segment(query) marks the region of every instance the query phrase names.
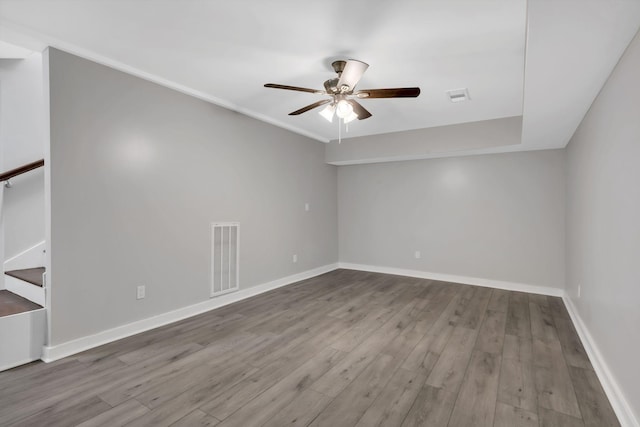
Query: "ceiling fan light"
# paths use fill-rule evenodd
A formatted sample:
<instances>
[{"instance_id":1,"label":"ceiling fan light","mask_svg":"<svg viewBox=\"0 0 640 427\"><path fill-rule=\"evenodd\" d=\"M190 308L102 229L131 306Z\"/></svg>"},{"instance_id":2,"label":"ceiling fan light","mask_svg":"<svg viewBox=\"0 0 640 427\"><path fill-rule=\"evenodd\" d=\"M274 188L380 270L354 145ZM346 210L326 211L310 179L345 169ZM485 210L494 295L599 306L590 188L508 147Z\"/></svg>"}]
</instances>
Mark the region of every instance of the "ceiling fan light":
<instances>
[{"instance_id":1,"label":"ceiling fan light","mask_svg":"<svg viewBox=\"0 0 640 427\"><path fill-rule=\"evenodd\" d=\"M347 61L344 69L341 74L338 83L338 87L343 93L348 92L353 90L369 66L369 65L361 61L351 59ZM346 89L342 88L345 86L347 87Z\"/></svg>"},{"instance_id":2,"label":"ceiling fan light","mask_svg":"<svg viewBox=\"0 0 640 427\"><path fill-rule=\"evenodd\" d=\"M344 119L353 113L353 108L351 104L345 100L343 99L338 102L336 108L336 115L340 118Z\"/></svg>"},{"instance_id":3,"label":"ceiling fan light","mask_svg":"<svg viewBox=\"0 0 640 427\"><path fill-rule=\"evenodd\" d=\"M343 117L344 124L349 123L357 119L358 119L358 115L353 111L352 110L351 114L344 118Z\"/></svg>"},{"instance_id":4,"label":"ceiling fan light","mask_svg":"<svg viewBox=\"0 0 640 427\"><path fill-rule=\"evenodd\" d=\"M320 111L319 114L327 120L327 121L332 122L332 121L336 107L334 104L330 104Z\"/></svg>"}]
</instances>

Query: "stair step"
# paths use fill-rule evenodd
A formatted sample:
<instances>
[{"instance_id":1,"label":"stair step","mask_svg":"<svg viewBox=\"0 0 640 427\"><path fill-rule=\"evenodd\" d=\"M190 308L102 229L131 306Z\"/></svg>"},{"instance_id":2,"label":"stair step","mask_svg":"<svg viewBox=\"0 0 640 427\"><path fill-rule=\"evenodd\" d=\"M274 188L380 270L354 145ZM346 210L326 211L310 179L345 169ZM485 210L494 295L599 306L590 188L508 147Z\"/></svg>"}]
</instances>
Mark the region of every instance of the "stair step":
<instances>
[{"instance_id":1,"label":"stair step","mask_svg":"<svg viewBox=\"0 0 640 427\"><path fill-rule=\"evenodd\" d=\"M45 267L38 267L34 268L22 269L18 270L6 271L5 274L27 282L40 287L43 287L43 280L42 276L45 271Z\"/></svg>"},{"instance_id":2,"label":"stair step","mask_svg":"<svg viewBox=\"0 0 640 427\"><path fill-rule=\"evenodd\" d=\"M42 308L43 307L11 292L6 290L0 290L0 317L21 313Z\"/></svg>"}]
</instances>

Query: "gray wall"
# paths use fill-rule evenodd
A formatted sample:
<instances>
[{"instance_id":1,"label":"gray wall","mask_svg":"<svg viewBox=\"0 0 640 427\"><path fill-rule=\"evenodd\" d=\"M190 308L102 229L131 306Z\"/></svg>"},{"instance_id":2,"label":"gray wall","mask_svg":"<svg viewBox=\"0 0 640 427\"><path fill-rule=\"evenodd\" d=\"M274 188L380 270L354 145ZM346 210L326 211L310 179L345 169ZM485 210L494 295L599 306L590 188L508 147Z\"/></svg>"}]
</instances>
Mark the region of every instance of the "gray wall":
<instances>
[{"instance_id":1,"label":"gray wall","mask_svg":"<svg viewBox=\"0 0 640 427\"><path fill-rule=\"evenodd\" d=\"M340 166L338 174L340 261L345 262L417 270L428 272L563 288L564 280L564 150L544 151L526 152L349 166ZM421 259L414 259L415 250L421 251Z\"/></svg>"},{"instance_id":2,"label":"gray wall","mask_svg":"<svg viewBox=\"0 0 640 427\"><path fill-rule=\"evenodd\" d=\"M43 127L43 79L42 56L38 54L33 54L26 59L0 59L0 170L5 171L39 159L44 158ZM44 172L42 168L12 179L13 188L7 189L0 187L1 219L4 236L0 236L0 260L8 259L44 240L45 235L44 188Z\"/></svg>"},{"instance_id":3,"label":"gray wall","mask_svg":"<svg viewBox=\"0 0 640 427\"><path fill-rule=\"evenodd\" d=\"M569 295L629 402L634 407L636 419L640 419L640 370L638 364L640 345L637 328L640 324L640 76L640 36L637 35L616 67L567 147L567 287ZM582 289L578 298L578 287Z\"/></svg>"},{"instance_id":4,"label":"gray wall","mask_svg":"<svg viewBox=\"0 0 640 427\"><path fill-rule=\"evenodd\" d=\"M521 144L522 124L522 116L505 118L414 130L395 133L375 135L345 139L340 143L334 141L326 146L326 159L327 163L338 165L344 165L420 159L435 157L444 157L455 156L456 152L486 149L511 145L517 145Z\"/></svg>"},{"instance_id":5,"label":"gray wall","mask_svg":"<svg viewBox=\"0 0 640 427\"><path fill-rule=\"evenodd\" d=\"M209 299L210 240L209 224L214 221L239 221L241 225L241 288L246 288L337 261L336 167L324 164L324 144L54 49L50 49L51 169L51 345L53 345ZM147 285L147 299L135 301L137 284ZM292 254L298 254L298 264L292 264ZM306 201L312 206L308 213L303 209Z\"/></svg>"}]
</instances>

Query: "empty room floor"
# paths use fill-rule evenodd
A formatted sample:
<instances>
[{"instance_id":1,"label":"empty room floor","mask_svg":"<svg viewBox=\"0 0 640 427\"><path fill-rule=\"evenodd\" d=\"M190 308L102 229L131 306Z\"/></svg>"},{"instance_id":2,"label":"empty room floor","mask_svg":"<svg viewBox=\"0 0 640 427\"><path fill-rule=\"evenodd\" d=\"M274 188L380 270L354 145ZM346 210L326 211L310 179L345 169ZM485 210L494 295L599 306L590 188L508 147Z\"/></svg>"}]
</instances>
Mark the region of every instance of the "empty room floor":
<instances>
[{"instance_id":1,"label":"empty room floor","mask_svg":"<svg viewBox=\"0 0 640 427\"><path fill-rule=\"evenodd\" d=\"M602 427L619 425L581 344L564 305L559 298L420 279L347 270L339 270L303 281L176 323L96 348L49 364L38 362L0 373L0 425L41 426L267 426L506 426Z\"/></svg>"}]
</instances>

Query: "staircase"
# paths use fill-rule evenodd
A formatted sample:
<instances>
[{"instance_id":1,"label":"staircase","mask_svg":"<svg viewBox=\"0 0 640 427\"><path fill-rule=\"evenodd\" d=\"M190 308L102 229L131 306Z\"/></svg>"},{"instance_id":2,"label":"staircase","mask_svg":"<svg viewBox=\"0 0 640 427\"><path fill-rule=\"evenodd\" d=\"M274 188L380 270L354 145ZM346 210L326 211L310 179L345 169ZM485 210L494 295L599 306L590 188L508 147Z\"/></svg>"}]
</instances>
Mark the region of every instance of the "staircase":
<instances>
[{"instance_id":1,"label":"staircase","mask_svg":"<svg viewBox=\"0 0 640 427\"><path fill-rule=\"evenodd\" d=\"M46 330L45 291L45 268L40 266L35 268L15 268L5 272L5 289L0 291L0 372L41 358L43 346L45 342Z\"/></svg>"}]
</instances>

